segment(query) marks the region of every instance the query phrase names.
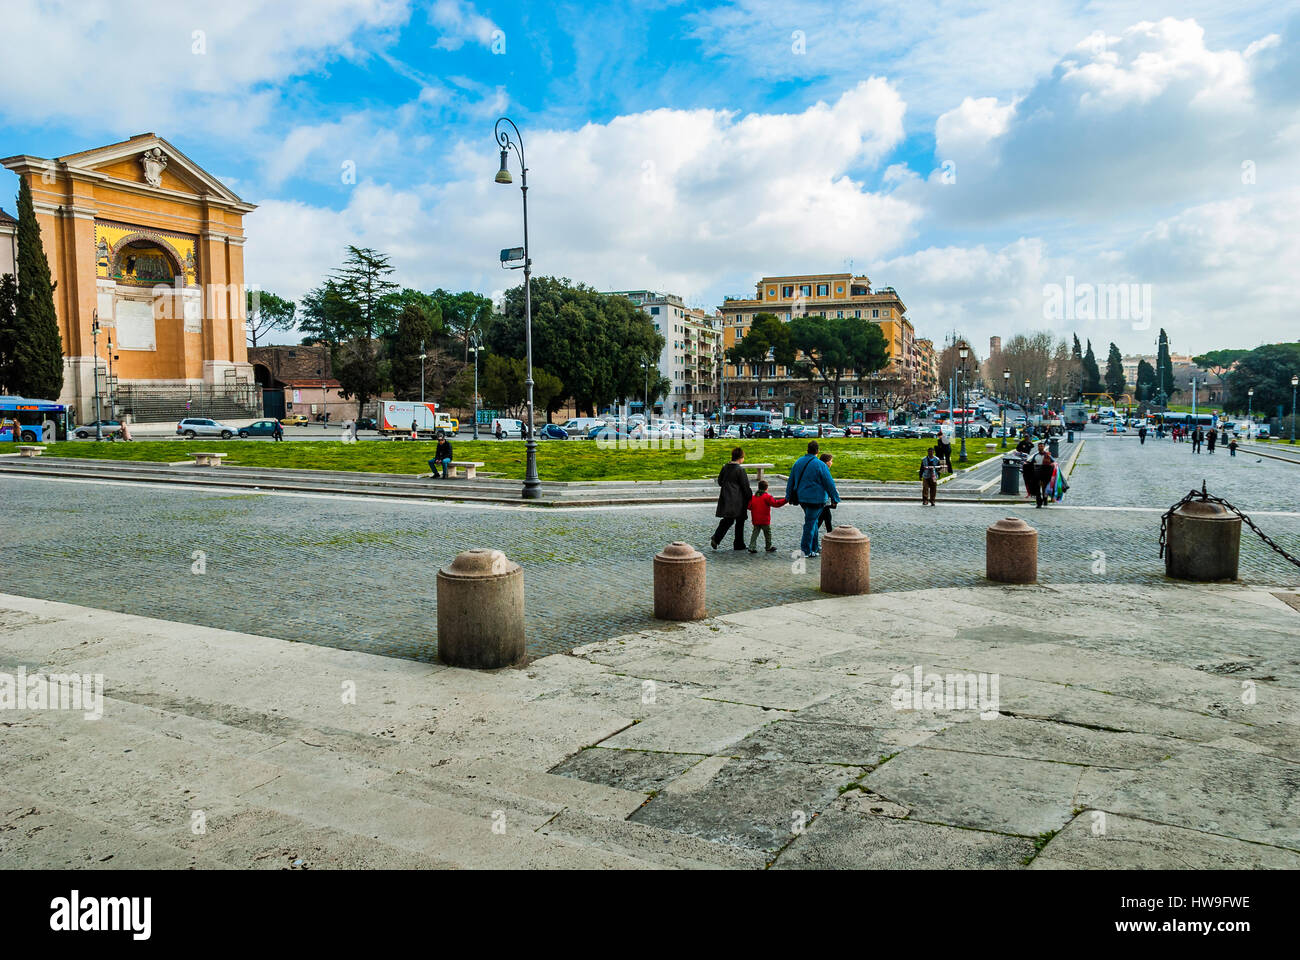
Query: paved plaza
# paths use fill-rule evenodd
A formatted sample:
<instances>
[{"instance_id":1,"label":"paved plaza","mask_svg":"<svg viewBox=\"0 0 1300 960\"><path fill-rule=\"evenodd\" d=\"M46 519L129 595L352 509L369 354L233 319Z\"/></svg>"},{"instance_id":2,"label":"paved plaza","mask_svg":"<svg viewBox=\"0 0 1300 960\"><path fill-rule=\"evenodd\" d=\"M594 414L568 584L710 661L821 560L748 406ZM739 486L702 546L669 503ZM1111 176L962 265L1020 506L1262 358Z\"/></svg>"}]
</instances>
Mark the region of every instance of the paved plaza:
<instances>
[{"instance_id":1,"label":"paved plaza","mask_svg":"<svg viewBox=\"0 0 1300 960\"><path fill-rule=\"evenodd\" d=\"M190 488L27 479L0 475L10 509L0 532L0 565L5 592L428 662L435 651L435 572L461 550L481 545L501 549L525 568L529 649L535 655L564 651L587 642L651 626L651 558L664 544L680 539L705 548L715 523L711 504L599 509L492 509L461 504L203 491ZM1190 445L1093 435L1083 446L1065 502L1040 511L1027 506L946 504L933 511L908 503L845 502L834 518L867 531L872 543L872 588L879 593L984 583L984 528L1006 514L1023 516L1040 530L1040 581L1046 584L1159 584L1165 579L1158 553L1159 514L1200 482L1258 518L1264 529L1294 551L1300 540L1300 466L1239 454L1192 455ZM709 554L709 612L718 615L818 597L818 561L794 564L800 512L786 507L773 513L778 554L753 556L724 549ZM1299 571L1249 534L1242 541L1242 578L1254 584L1294 585Z\"/></svg>"}]
</instances>

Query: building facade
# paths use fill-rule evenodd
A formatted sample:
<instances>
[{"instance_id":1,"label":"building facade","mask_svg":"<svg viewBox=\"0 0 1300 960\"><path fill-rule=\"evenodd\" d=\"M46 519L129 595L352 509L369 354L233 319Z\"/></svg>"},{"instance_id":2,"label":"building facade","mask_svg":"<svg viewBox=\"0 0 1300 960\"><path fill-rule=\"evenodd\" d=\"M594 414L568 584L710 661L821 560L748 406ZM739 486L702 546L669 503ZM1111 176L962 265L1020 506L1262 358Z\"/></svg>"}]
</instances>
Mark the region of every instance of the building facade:
<instances>
[{"instance_id":1,"label":"building facade","mask_svg":"<svg viewBox=\"0 0 1300 960\"><path fill-rule=\"evenodd\" d=\"M0 278L9 273L16 278L17 272L17 220L0 208Z\"/></svg>"},{"instance_id":2,"label":"building facade","mask_svg":"<svg viewBox=\"0 0 1300 960\"><path fill-rule=\"evenodd\" d=\"M660 372L670 383L668 395L656 401L655 412L671 418L711 413L720 403L718 385L719 365L722 354L722 338L718 317L709 315L703 310L686 306L679 296L647 290L610 292L629 299L649 316L655 328L666 340L658 365Z\"/></svg>"},{"instance_id":3,"label":"building facade","mask_svg":"<svg viewBox=\"0 0 1300 960\"><path fill-rule=\"evenodd\" d=\"M757 314L770 313L786 323L798 316L848 317L879 324L889 353L889 364L859 384L850 374L840 385L840 406L842 417L864 420L866 412L880 410L883 392L915 391L921 378L914 329L906 314L906 307L892 286L873 290L868 277L840 274L765 277L757 282L754 299L728 299L720 308L724 352L743 339ZM829 418L834 407L831 385L795 377L787 366L770 362L763 364L724 364L727 402L733 405L757 405L793 417Z\"/></svg>"},{"instance_id":4,"label":"building facade","mask_svg":"<svg viewBox=\"0 0 1300 960\"><path fill-rule=\"evenodd\" d=\"M180 398L221 396L251 400L255 389L246 351L243 255L243 216L254 209L164 139L144 133L119 143L51 159L19 154L0 162L29 183L55 290L54 300L65 356L64 402L75 405L80 418L88 421L96 393L116 396L119 410L129 412L134 398L156 404ZM110 361L115 384L107 381Z\"/></svg>"}]
</instances>

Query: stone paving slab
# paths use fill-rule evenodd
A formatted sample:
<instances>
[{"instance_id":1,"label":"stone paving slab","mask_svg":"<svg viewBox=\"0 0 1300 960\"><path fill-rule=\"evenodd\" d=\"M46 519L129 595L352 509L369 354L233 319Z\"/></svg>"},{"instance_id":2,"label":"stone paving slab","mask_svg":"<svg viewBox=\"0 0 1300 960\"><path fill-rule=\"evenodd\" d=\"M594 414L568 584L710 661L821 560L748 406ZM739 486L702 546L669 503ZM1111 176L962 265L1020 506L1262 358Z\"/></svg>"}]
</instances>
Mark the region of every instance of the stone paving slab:
<instances>
[{"instance_id":1,"label":"stone paving slab","mask_svg":"<svg viewBox=\"0 0 1300 960\"><path fill-rule=\"evenodd\" d=\"M1300 852L1218 836L1205 832L1098 811L1089 811L1074 820L1051 841L1049 848L1033 860L1030 868L1044 870L1097 869L1205 870L1300 869Z\"/></svg>"},{"instance_id":2,"label":"stone paving slab","mask_svg":"<svg viewBox=\"0 0 1300 960\"><path fill-rule=\"evenodd\" d=\"M0 714L7 831L0 831L0 867L72 863L80 847L133 866L291 866L305 854L313 866L682 868L1144 866L1221 861L1233 867L1286 866L1300 850L1300 724L1294 723L1296 673L1270 644L1256 648L1276 661L1276 677L1254 677L1253 698L1241 699L1241 675L1215 672L1220 658L1130 645L1134 613L1194 606L1213 622L1234 622L1243 636L1300 626L1300 613L1262 587L1064 586L949 588L812 601L617 636L508 670L476 672L7 595L0 596L0 667L103 673L107 698L99 721L61 710ZM997 705L901 702L917 668L943 678L984 671L999 678ZM1088 847L1095 813L1111 819L1119 842ZM208 812L208 833L196 838L188 827L194 809ZM347 683L357 692L354 704L339 698Z\"/></svg>"}]
</instances>

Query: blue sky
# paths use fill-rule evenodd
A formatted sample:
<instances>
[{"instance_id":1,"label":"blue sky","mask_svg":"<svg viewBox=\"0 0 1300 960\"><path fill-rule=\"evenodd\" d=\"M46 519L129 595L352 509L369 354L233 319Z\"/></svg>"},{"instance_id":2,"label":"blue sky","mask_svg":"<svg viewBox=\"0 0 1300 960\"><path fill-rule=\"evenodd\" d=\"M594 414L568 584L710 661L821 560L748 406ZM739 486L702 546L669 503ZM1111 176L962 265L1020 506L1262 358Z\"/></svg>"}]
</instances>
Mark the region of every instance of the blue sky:
<instances>
[{"instance_id":1,"label":"blue sky","mask_svg":"<svg viewBox=\"0 0 1300 960\"><path fill-rule=\"evenodd\" d=\"M519 242L518 195L493 184L492 121L505 112L523 129L530 165L530 213L537 270L609 288L645 287L676 292L705 307L750 291L762 274L855 270L898 289L921 336L959 329L975 340L1046 328L1140 351L1163 325L1180 351L1294 338L1300 143L1300 22L1295 4L1044 0L1034 5L980 2L787 2L560 4L408 0L323 0L300 4L5 1L12 38L0 67L0 152L56 156L153 130L261 207L247 218L247 280L297 298L337 264L348 242L390 253L404 284L497 292L509 281L494 262L497 249ZM1151 290L1150 316L1047 316L1050 289L1135 283ZM0 203L12 211L16 181L4 173Z\"/></svg>"}]
</instances>

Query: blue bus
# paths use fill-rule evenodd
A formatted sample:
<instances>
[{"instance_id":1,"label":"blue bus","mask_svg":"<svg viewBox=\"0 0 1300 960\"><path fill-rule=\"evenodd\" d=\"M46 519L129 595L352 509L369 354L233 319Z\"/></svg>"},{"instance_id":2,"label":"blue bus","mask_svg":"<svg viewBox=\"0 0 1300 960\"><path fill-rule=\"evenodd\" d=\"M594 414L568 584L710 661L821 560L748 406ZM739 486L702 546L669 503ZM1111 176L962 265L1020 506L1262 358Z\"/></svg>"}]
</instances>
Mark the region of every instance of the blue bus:
<instances>
[{"instance_id":1,"label":"blue bus","mask_svg":"<svg viewBox=\"0 0 1300 960\"><path fill-rule=\"evenodd\" d=\"M1167 411L1154 415L1167 429L1176 425L1185 430L1199 426L1203 429L1212 429L1217 427L1218 421L1217 415L1213 413L1198 413L1194 415L1190 413Z\"/></svg>"},{"instance_id":2,"label":"blue bus","mask_svg":"<svg viewBox=\"0 0 1300 960\"><path fill-rule=\"evenodd\" d=\"M68 406L52 401L0 395L0 442L12 441L35 442L68 439L69 424Z\"/></svg>"}]
</instances>

